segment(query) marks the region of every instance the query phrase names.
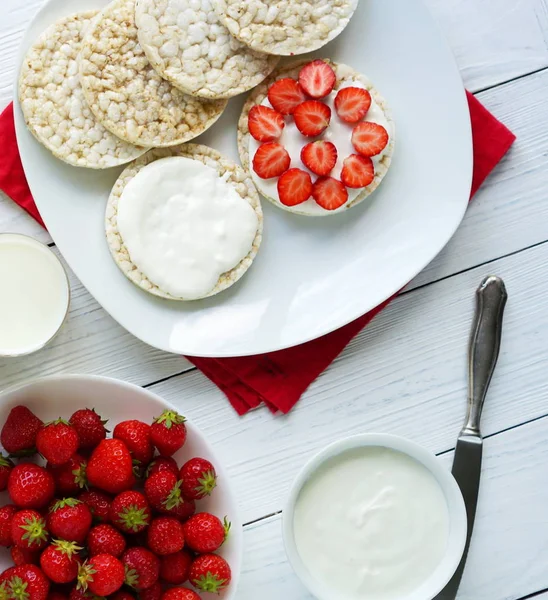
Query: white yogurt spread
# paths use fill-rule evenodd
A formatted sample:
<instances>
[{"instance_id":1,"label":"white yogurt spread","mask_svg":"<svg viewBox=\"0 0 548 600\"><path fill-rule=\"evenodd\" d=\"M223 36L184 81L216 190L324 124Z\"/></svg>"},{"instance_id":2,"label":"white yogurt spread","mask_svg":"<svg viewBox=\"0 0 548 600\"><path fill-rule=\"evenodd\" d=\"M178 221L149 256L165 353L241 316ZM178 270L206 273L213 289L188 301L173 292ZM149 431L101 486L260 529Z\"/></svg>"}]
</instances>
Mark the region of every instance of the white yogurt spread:
<instances>
[{"instance_id":1,"label":"white yogurt spread","mask_svg":"<svg viewBox=\"0 0 548 600\"><path fill-rule=\"evenodd\" d=\"M449 512L443 491L434 476L420 463L408 456L393 449L378 447L366 447L349 451L329 461L318 470L303 487L296 504L294 518L294 536L299 555L312 576L321 584L338 591L340 597L349 600L398 600L415 590L431 575L444 556L449 538Z\"/></svg>"},{"instance_id":2,"label":"white yogurt spread","mask_svg":"<svg viewBox=\"0 0 548 600\"><path fill-rule=\"evenodd\" d=\"M221 275L237 266L251 250L258 226L258 217L246 200L239 195L235 188L211 168L198 161L183 157L170 157L155 161L142 169L126 186L119 201L117 218L118 228L132 261L147 278L162 290L177 298L194 299L203 297L213 290Z\"/></svg>"},{"instance_id":3,"label":"white yogurt spread","mask_svg":"<svg viewBox=\"0 0 548 600\"><path fill-rule=\"evenodd\" d=\"M351 139L352 132L357 123L347 123L338 117L334 107L334 101L338 91L346 87L357 87L365 89L364 85L359 82L349 80L320 100L331 108L331 118L329 126L322 134L314 138L308 138L300 133L295 124L293 117L289 115L285 119L285 126L281 136L278 141L285 147L291 158L291 168L297 167L310 173L314 182L318 176L307 169L300 159L301 150L309 142L321 139L331 141L337 148L338 158L330 176L340 179L344 158L357 153L352 144ZM362 189L348 188L348 202L334 211L327 211L319 205L311 198L296 207L301 212L314 215L344 211L348 203L358 196ZM279 195L277 189L278 178L262 179L256 174L251 165L250 170L255 184L260 193L269 198L279 201ZM382 109L372 97L371 106L363 120L373 122L382 125L387 131L391 138L393 134L391 125L386 118ZM249 154L251 162L261 143L249 135ZM376 167L386 150L371 159ZM272 108L267 96L261 104Z\"/></svg>"}]
</instances>

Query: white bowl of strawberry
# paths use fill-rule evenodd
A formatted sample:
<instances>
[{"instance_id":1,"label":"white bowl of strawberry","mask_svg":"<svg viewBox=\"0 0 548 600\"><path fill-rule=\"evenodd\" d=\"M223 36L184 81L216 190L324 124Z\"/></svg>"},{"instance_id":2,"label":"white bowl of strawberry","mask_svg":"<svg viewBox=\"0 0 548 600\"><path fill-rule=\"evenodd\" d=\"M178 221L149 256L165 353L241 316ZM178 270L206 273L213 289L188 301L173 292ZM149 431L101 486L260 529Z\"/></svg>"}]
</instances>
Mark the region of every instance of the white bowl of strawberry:
<instances>
[{"instance_id":1,"label":"white bowl of strawberry","mask_svg":"<svg viewBox=\"0 0 548 600\"><path fill-rule=\"evenodd\" d=\"M242 527L227 475L202 433L160 397L139 387L113 379L89 376L62 376L38 380L0 394L0 442L3 450L0 459L0 600L82 600L105 596L115 600L197 600L221 596L226 600L234 598L241 565Z\"/></svg>"}]
</instances>

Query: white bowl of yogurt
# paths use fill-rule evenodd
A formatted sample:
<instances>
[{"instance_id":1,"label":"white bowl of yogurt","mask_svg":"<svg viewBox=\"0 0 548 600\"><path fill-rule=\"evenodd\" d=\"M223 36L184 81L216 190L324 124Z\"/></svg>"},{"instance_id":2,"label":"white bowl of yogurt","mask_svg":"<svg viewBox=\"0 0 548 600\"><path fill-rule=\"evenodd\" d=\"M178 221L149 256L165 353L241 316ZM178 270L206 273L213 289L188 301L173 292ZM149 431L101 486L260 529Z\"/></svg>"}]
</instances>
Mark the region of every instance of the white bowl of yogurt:
<instances>
[{"instance_id":1,"label":"white bowl of yogurt","mask_svg":"<svg viewBox=\"0 0 548 600\"><path fill-rule=\"evenodd\" d=\"M320 600L432 600L445 586L457 568L463 553L467 531L466 510L459 487L451 474L432 453L413 442L397 436L381 434L363 434L344 439L325 448L305 465L292 486L283 514L283 534L286 551L293 569L312 594Z\"/></svg>"}]
</instances>

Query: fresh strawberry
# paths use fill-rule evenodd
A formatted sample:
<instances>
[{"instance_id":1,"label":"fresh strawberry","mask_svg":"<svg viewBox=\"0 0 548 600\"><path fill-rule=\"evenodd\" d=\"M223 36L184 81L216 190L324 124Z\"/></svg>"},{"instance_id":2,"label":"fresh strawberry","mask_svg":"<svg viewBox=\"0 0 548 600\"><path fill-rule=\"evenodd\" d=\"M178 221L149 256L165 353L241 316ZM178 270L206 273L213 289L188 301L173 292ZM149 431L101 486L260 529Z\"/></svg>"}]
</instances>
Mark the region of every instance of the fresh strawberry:
<instances>
[{"instance_id":1,"label":"fresh strawberry","mask_svg":"<svg viewBox=\"0 0 548 600\"><path fill-rule=\"evenodd\" d=\"M148 466L146 472L146 479L152 475L157 472L166 471L171 471L177 478L179 473L179 468L176 461L171 457L160 457L155 458Z\"/></svg>"},{"instance_id":2,"label":"fresh strawberry","mask_svg":"<svg viewBox=\"0 0 548 600\"><path fill-rule=\"evenodd\" d=\"M111 505L109 515L110 520L117 528L126 533L137 533L143 530L149 525L151 518L151 513L149 504L146 498L141 492L129 490L122 493L115 497Z\"/></svg>"},{"instance_id":3,"label":"fresh strawberry","mask_svg":"<svg viewBox=\"0 0 548 600\"><path fill-rule=\"evenodd\" d=\"M179 587L174 587L164 592L160 600L200 600L200 596L195 592L187 588Z\"/></svg>"},{"instance_id":4,"label":"fresh strawberry","mask_svg":"<svg viewBox=\"0 0 548 600\"><path fill-rule=\"evenodd\" d=\"M159 417L155 418L151 428L151 442L157 449L161 456L167 457L171 456L185 444L187 433L185 424L186 418L173 410L165 410Z\"/></svg>"},{"instance_id":5,"label":"fresh strawberry","mask_svg":"<svg viewBox=\"0 0 548 600\"><path fill-rule=\"evenodd\" d=\"M231 570L226 560L219 556L214 554L205 554L197 557L192 563L189 575L189 579L193 586L204 592L218 593L225 589L229 584L231 579Z\"/></svg>"},{"instance_id":6,"label":"fresh strawberry","mask_svg":"<svg viewBox=\"0 0 548 600\"><path fill-rule=\"evenodd\" d=\"M310 197L312 190L312 181L309 173L297 168L291 168L280 176L277 183L277 188L280 202L286 206L294 206L300 204L305 201Z\"/></svg>"},{"instance_id":7,"label":"fresh strawberry","mask_svg":"<svg viewBox=\"0 0 548 600\"><path fill-rule=\"evenodd\" d=\"M123 589L121 589L109 597L109 600L136 600L134 595L127 591Z\"/></svg>"},{"instance_id":8,"label":"fresh strawberry","mask_svg":"<svg viewBox=\"0 0 548 600\"><path fill-rule=\"evenodd\" d=\"M268 94L268 100L274 109L283 115L293 114L294 110L298 105L306 100L305 94L299 82L291 78L284 78L278 80L269 87Z\"/></svg>"},{"instance_id":9,"label":"fresh strawberry","mask_svg":"<svg viewBox=\"0 0 548 600\"><path fill-rule=\"evenodd\" d=\"M344 121L350 123L356 123L365 117L371 105L371 96L369 92L363 88L353 87L345 87L338 91L334 103L335 109L339 117Z\"/></svg>"},{"instance_id":10,"label":"fresh strawberry","mask_svg":"<svg viewBox=\"0 0 548 600\"><path fill-rule=\"evenodd\" d=\"M167 583L175 585L179 585L187 581L191 564L193 560L193 556L188 552L182 549L182 551L160 557L160 579Z\"/></svg>"},{"instance_id":11,"label":"fresh strawberry","mask_svg":"<svg viewBox=\"0 0 548 600\"><path fill-rule=\"evenodd\" d=\"M261 105L256 105L251 108L248 117L248 128L252 137L261 142L266 142L273 141L279 138L285 126L285 123L282 115L272 108Z\"/></svg>"},{"instance_id":12,"label":"fresh strawberry","mask_svg":"<svg viewBox=\"0 0 548 600\"><path fill-rule=\"evenodd\" d=\"M348 200L348 193L344 185L338 180L331 177L320 177L314 184L312 192L312 195L315 201L326 210L334 210L345 204Z\"/></svg>"},{"instance_id":13,"label":"fresh strawberry","mask_svg":"<svg viewBox=\"0 0 548 600\"><path fill-rule=\"evenodd\" d=\"M295 124L298 129L304 136L313 137L320 135L329 126L331 115L331 109L325 104L316 100L308 100L299 105L295 110L294 115Z\"/></svg>"},{"instance_id":14,"label":"fresh strawberry","mask_svg":"<svg viewBox=\"0 0 548 600\"><path fill-rule=\"evenodd\" d=\"M135 480L131 455L127 447L123 441L115 439L105 439L95 448L88 462L87 470L88 484L113 494L116 494L129 489L133 486Z\"/></svg>"},{"instance_id":15,"label":"fresh strawberry","mask_svg":"<svg viewBox=\"0 0 548 600\"><path fill-rule=\"evenodd\" d=\"M30 564L24 564L7 569L1 576L3 587L7 595L10 600L46 600L49 592L50 584L49 580L38 566Z\"/></svg>"},{"instance_id":16,"label":"fresh strawberry","mask_svg":"<svg viewBox=\"0 0 548 600\"><path fill-rule=\"evenodd\" d=\"M69 461L79 447L79 439L75 428L66 421L61 418L46 425L38 431L36 439L36 445L37 449L47 461L53 465L61 465Z\"/></svg>"},{"instance_id":17,"label":"fresh strawberry","mask_svg":"<svg viewBox=\"0 0 548 600\"><path fill-rule=\"evenodd\" d=\"M323 60L318 59L309 63L302 67L299 73L299 82L303 90L312 98L321 98L327 96L334 88L336 80L336 76L332 67Z\"/></svg>"},{"instance_id":18,"label":"fresh strawberry","mask_svg":"<svg viewBox=\"0 0 548 600\"><path fill-rule=\"evenodd\" d=\"M83 502L88 505L92 514L94 520L98 522L108 522L110 507L112 500L110 496L103 492L95 489L87 490L80 494L79 499Z\"/></svg>"},{"instance_id":19,"label":"fresh strawberry","mask_svg":"<svg viewBox=\"0 0 548 600\"><path fill-rule=\"evenodd\" d=\"M145 494L148 501L153 508L164 514L176 517L183 520L194 514L195 508L194 501L184 497L181 490L182 482L170 471L162 471L151 476L145 482Z\"/></svg>"},{"instance_id":20,"label":"fresh strawberry","mask_svg":"<svg viewBox=\"0 0 548 600\"><path fill-rule=\"evenodd\" d=\"M300 157L304 165L312 172L320 176L327 175L332 171L337 161L338 155L337 150L334 144L328 141L322 140L318 140L307 144L302 148Z\"/></svg>"},{"instance_id":21,"label":"fresh strawberry","mask_svg":"<svg viewBox=\"0 0 548 600\"><path fill-rule=\"evenodd\" d=\"M72 498L66 498L56 501L50 508L47 518L47 527L52 537L59 538L69 541L73 541L80 544L84 542L91 526L92 520L91 512L88 506L80 500Z\"/></svg>"},{"instance_id":22,"label":"fresh strawberry","mask_svg":"<svg viewBox=\"0 0 548 600\"><path fill-rule=\"evenodd\" d=\"M80 448L89 450L95 448L102 440L106 438L107 431L105 425L107 421L102 419L93 409L86 408L76 411L69 419L70 424L76 429L79 438Z\"/></svg>"},{"instance_id":23,"label":"fresh strawberry","mask_svg":"<svg viewBox=\"0 0 548 600\"><path fill-rule=\"evenodd\" d=\"M117 424L113 432L113 437L124 441L134 459L138 461L140 465L148 465L152 459L153 453L153 448L150 437L150 425L138 420L128 420Z\"/></svg>"},{"instance_id":24,"label":"fresh strawberry","mask_svg":"<svg viewBox=\"0 0 548 600\"><path fill-rule=\"evenodd\" d=\"M182 481L182 492L185 497L190 499L197 500L202 499L211 494L216 485L216 473L213 464L209 461L203 458L195 457L184 463L179 472L179 477Z\"/></svg>"},{"instance_id":25,"label":"fresh strawberry","mask_svg":"<svg viewBox=\"0 0 548 600\"><path fill-rule=\"evenodd\" d=\"M125 573L124 567L120 560L113 556L108 554L100 554L90 558L84 563L80 567L78 574L78 587L85 591L89 590L92 593L99 596L106 596L112 594L120 589L124 583Z\"/></svg>"},{"instance_id":26,"label":"fresh strawberry","mask_svg":"<svg viewBox=\"0 0 548 600\"><path fill-rule=\"evenodd\" d=\"M69 595L69 600L99 600L98 596L94 596L91 592L85 591L77 587L79 586L77 585L71 589Z\"/></svg>"},{"instance_id":27,"label":"fresh strawberry","mask_svg":"<svg viewBox=\"0 0 548 600\"><path fill-rule=\"evenodd\" d=\"M76 579L78 572L81 563L78 554L82 548L73 542L61 540L54 540L52 544L47 547L40 556L40 565L43 571L50 580L58 584L68 583Z\"/></svg>"},{"instance_id":28,"label":"fresh strawberry","mask_svg":"<svg viewBox=\"0 0 548 600\"><path fill-rule=\"evenodd\" d=\"M15 565L32 564L39 564L40 551L36 551L18 547L19 546L12 546L10 550L12 560ZM47 600L50 600L49 596Z\"/></svg>"},{"instance_id":29,"label":"fresh strawberry","mask_svg":"<svg viewBox=\"0 0 548 600\"><path fill-rule=\"evenodd\" d=\"M157 582L150 587L144 590L140 590L137 595L138 600L160 600L162 593L162 588L161 583Z\"/></svg>"},{"instance_id":30,"label":"fresh strawberry","mask_svg":"<svg viewBox=\"0 0 548 600\"><path fill-rule=\"evenodd\" d=\"M8 484L8 492L13 502L21 508L41 508L47 505L54 496L55 486L52 475L43 467L30 463L21 463L14 467L9 475Z\"/></svg>"},{"instance_id":31,"label":"fresh strawberry","mask_svg":"<svg viewBox=\"0 0 548 600\"><path fill-rule=\"evenodd\" d=\"M101 524L92 527L87 536L87 545L90 557L100 554L110 554L118 558L122 555L126 547L126 542L124 536L112 526L108 524Z\"/></svg>"},{"instance_id":32,"label":"fresh strawberry","mask_svg":"<svg viewBox=\"0 0 548 600\"><path fill-rule=\"evenodd\" d=\"M0 508L0 546L10 547L13 543L11 530L11 526L14 515L18 512L18 508L11 503Z\"/></svg>"},{"instance_id":33,"label":"fresh strawberry","mask_svg":"<svg viewBox=\"0 0 548 600\"><path fill-rule=\"evenodd\" d=\"M381 153L388 144L389 138L387 131L382 125L367 121L359 123L353 130L352 135L352 143L357 152L364 156L369 157L375 156Z\"/></svg>"},{"instance_id":34,"label":"fresh strawberry","mask_svg":"<svg viewBox=\"0 0 548 600\"><path fill-rule=\"evenodd\" d=\"M374 179L374 166L371 158L362 156L357 154L352 154L344 159L343 164L343 168L341 174L341 180L344 185L349 188L362 188L371 184Z\"/></svg>"},{"instance_id":35,"label":"fresh strawberry","mask_svg":"<svg viewBox=\"0 0 548 600\"><path fill-rule=\"evenodd\" d=\"M80 454L76 453L65 464L55 466L48 462L46 469L53 475L57 494L63 496L68 496L78 494L87 484L87 461Z\"/></svg>"},{"instance_id":36,"label":"fresh strawberry","mask_svg":"<svg viewBox=\"0 0 548 600\"><path fill-rule=\"evenodd\" d=\"M149 550L143 547L132 547L125 551L122 556L121 561L125 569L125 583L136 590L141 590L149 588L158 581L160 569L160 559Z\"/></svg>"},{"instance_id":37,"label":"fresh strawberry","mask_svg":"<svg viewBox=\"0 0 548 600\"><path fill-rule=\"evenodd\" d=\"M184 546L184 537L183 526L175 517L158 517L151 522L147 532L147 538L148 546L156 555L165 555L180 551Z\"/></svg>"},{"instance_id":38,"label":"fresh strawberry","mask_svg":"<svg viewBox=\"0 0 548 600\"><path fill-rule=\"evenodd\" d=\"M186 545L192 550L199 554L203 554L215 552L224 542L230 530L230 525L225 516L224 523L217 517L209 513L203 512L194 515L184 524L183 528Z\"/></svg>"},{"instance_id":39,"label":"fresh strawberry","mask_svg":"<svg viewBox=\"0 0 548 600\"><path fill-rule=\"evenodd\" d=\"M46 528L46 522L40 513L32 509L25 509L18 512L13 516L11 524L11 534L13 542L16 546L26 549L35 550L41 550L48 544L48 532Z\"/></svg>"},{"instance_id":40,"label":"fresh strawberry","mask_svg":"<svg viewBox=\"0 0 548 600\"><path fill-rule=\"evenodd\" d=\"M291 160L288 152L281 144L273 142L269 142L261 145L257 150L252 160L253 169L261 179L267 179L279 176L289 168Z\"/></svg>"},{"instance_id":41,"label":"fresh strawberry","mask_svg":"<svg viewBox=\"0 0 548 600\"><path fill-rule=\"evenodd\" d=\"M0 434L0 441L5 451L14 456L27 456L35 453L36 439L37 433L43 426L43 422L37 417L25 406L15 406L10 412Z\"/></svg>"},{"instance_id":42,"label":"fresh strawberry","mask_svg":"<svg viewBox=\"0 0 548 600\"><path fill-rule=\"evenodd\" d=\"M10 459L6 457L0 452L0 491L3 491L7 489L9 475L14 465Z\"/></svg>"}]
</instances>

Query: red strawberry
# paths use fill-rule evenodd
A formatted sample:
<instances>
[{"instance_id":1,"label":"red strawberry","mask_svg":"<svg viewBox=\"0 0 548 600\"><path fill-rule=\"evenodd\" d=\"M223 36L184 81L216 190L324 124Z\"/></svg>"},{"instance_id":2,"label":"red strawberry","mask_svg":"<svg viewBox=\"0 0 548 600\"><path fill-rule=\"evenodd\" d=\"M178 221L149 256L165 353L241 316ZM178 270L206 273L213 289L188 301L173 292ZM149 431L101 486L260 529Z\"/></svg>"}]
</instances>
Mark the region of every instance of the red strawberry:
<instances>
[{"instance_id":1,"label":"red strawberry","mask_svg":"<svg viewBox=\"0 0 548 600\"><path fill-rule=\"evenodd\" d=\"M8 491L11 498L16 505L22 508L41 508L47 505L54 496L55 487L52 475L44 468L31 463L21 463L14 467L9 475L8 484Z\"/></svg>"},{"instance_id":2,"label":"red strawberry","mask_svg":"<svg viewBox=\"0 0 548 600\"><path fill-rule=\"evenodd\" d=\"M109 554L119 558L126 548L126 542L124 536L112 526L108 524L101 524L92 527L87 536L87 545L90 557L100 554Z\"/></svg>"},{"instance_id":3,"label":"red strawberry","mask_svg":"<svg viewBox=\"0 0 548 600\"><path fill-rule=\"evenodd\" d=\"M11 532L13 543L21 548L33 550L41 550L48 544L48 532L46 528L46 522L40 513L35 510L29 509L25 509L18 512L13 516L11 524Z\"/></svg>"},{"instance_id":4,"label":"red strawberry","mask_svg":"<svg viewBox=\"0 0 548 600\"><path fill-rule=\"evenodd\" d=\"M348 199L348 193L344 185L339 181L331 177L320 177L314 184L312 192L312 195L315 201L326 210L334 210L340 207L346 203Z\"/></svg>"},{"instance_id":5,"label":"red strawberry","mask_svg":"<svg viewBox=\"0 0 548 600\"><path fill-rule=\"evenodd\" d=\"M6 452L16 456L27 456L35 453L36 439L37 432L43 427L43 422L37 417L25 406L15 406L10 412L0 434L0 441Z\"/></svg>"},{"instance_id":6,"label":"red strawberry","mask_svg":"<svg viewBox=\"0 0 548 600\"><path fill-rule=\"evenodd\" d=\"M177 478L179 473L179 468L176 461L171 457L156 457L149 465L146 471L146 476L147 478L157 472L166 471L171 471Z\"/></svg>"},{"instance_id":7,"label":"red strawberry","mask_svg":"<svg viewBox=\"0 0 548 600\"><path fill-rule=\"evenodd\" d=\"M261 142L266 142L273 141L279 138L285 125L283 117L279 112L269 107L261 105L256 105L251 108L248 117L248 128L252 137Z\"/></svg>"},{"instance_id":8,"label":"red strawberry","mask_svg":"<svg viewBox=\"0 0 548 600\"><path fill-rule=\"evenodd\" d=\"M334 144L328 141L323 140L320 140L306 144L302 149L300 157L305 166L314 173L321 176L329 174L334 167L336 163L338 156L337 150Z\"/></svg>"},{"instance_id":9,"label":"red strawberry","mask_svg":"<svg viewBox=\"0 0 548 600\"><path fill-rule=\"evenodd\" d=\"M13 467L13 463L10 459L6 457L0 452L0 491L6 490L8 481L9 475Z\"/></svg>"},{"instance_id":10,"label":"red strawberry","mask_svg":"<svg viewBox=\"0 0 548 600\"><path fill-rule=\"evenodd\" d=\"M183 526L185 541L186 545L192 550L199 554L203 554L215 552L224 542L230 530L230 524L225 517L224 522L221 522L219 518L209 513L204 512L193 515Z\"/></svg>"},{"instance_id":11,"label":"red strawberry","mask_svg":"<svg viewBox=\"0 0 548 600\"><path fill-rule=\"evenodd\" d=\"M309 63L302 67L299 73L299 82L304 91L313 98L321 98L326 96L333 90L336 80L336 76L334 71L331 66L324 61L318 59Z\"/></svg>"},{"instance_id":12,"label":"red strawberry","mask_svg":"<svg viewBox=\"0 0 548 600\"><path fill-rule=\"evenodd\" d=\"M35 551L23 548L17 546L13 546L10 550L11 556L13 561L15 565L32 564L39 564L40 551ZM49 596L47 600L50 600Z\"/></svg>"},{"instance_id":13,"label":"red strawberry","mask_svg":"<svg viewBox=\"0 0 548 600\"><path fill-rule=\"evenodd\" d=\"M61 496L74 495L80 492L87 484L87 461L80 454L76 453L65 464L54 466L48 462L47 469L52 475L54 479L56 488L56 493Z\"/></svg>"},{"instance_id":14,"label":"red strawberry","mask_svg":"<svg viewBox=\"0 0 548 600\"><path fill-rule=\"evenodd\" d=\"M153 454L153 448L150 437L150 425L138 420L128 420L117 424L113 432L113 437L124 441L134 459L138 461L142 465L148 465L152 458Z\"/></svg>"},{"instance_id":15,"label":"red strawberry","mask_svg":"<svg viewBox=\"0 0 548 600\"><path fill-rule=\"evenodd\" d=\"M183 481L182 486L182 492L186 498L197 500L210 495L216 486L216 473L213 464L209 461L203 458L195 457L186 462L181 468L179 472L179 478Z\"/></svg>"},{"instance_id":16,"label":"red strawberry","mask_svg":"<svg viewBox=\"0 0 548 600\"><path fill-rule=\"evenodd\" d=\"M69 461L79 447L79 439L75 428L66 421L61 418L46 425L38 431L36 439L36 445L37 449L47 461L53 465L61 465Z\"/></svg>"},{"instance_id":17,"label":"red strawberry","mask_svg":"<svg viewBox=\"0 0 548 600\"><path fill-rule=\"evenodd\" d=\"M131 455L125 443L120 440L114 439L105 439L95 448L88 462L87 472L88 480L91 485L110 493L116 494L131 488L135 481Z\"/></svg>"},{"instance_id":18,"label":"red strawberry","mask_svg":"<svg viewBox=\"0 0 548 600\"><path fill-rule=\"evenodd\" d=\"M79 439L81 449L94 449L102 440L106 438L107 431L105 425L107 421L102 419L93 409L86 408L76 411L69 419L70 424L76 429Z\"/></svg>"},{"instance_id":19,"label":"red strawberry","mask_svg":"<svg viewBox=\"0 0 548 600\"><path fill-rule=\"evenodd\" d=\"M371 184L374 179L374 166L371 158L362 156L357 154L353 154L344 159L342 172L341 173L341 181L346 187L353 188L362 188Z\"/></svg>"},{"instance_id":20,"label":"red strawberry","mask_svg":"<svg viewBox=\"0 0 548 600\"><path fill-rule=\"evenodd\" d=\"M100 600L90 592L86 592L82 589L80 589L76 586L77 587L72 588L69 594L69 600Z\"/></svg>"},{"instance_id":21,"label":"red strawberry","mask_svg":"<svg viewBox=\"0 0 548 600\"><path fill-rule=\"evenodd\" d=\"M200 596L195 592L187 588L176 587L168 590L163 593L161 600L200 600Z\"/></svg>"},{"instance_id":22,"label":"red strawberry","mask_svg":"<svg viewBox=\"0 0 548 600\"><path fill-rule=\"evenodd\" d=\"M388 144L389 138L387 131L382 125L367 121L359 123L353 130L352 135L352 143L357 152L367 157L375 156L381 153Z\"/></svg>"},{"instance_id":23,"label":"red strawberry","mask_svg":"<svg viewBox=\"0 0 548 600\"><path fill-rule=\"evenodd\" d=\"M177 479L170 471L162 471L151 476L145 482L145 494L151 506L161 513L176 517L182 520L186 519L194 513L195 507L193 500L186 499L181 492L182 481Z\"/></svg>"},{"instance_id":24,"label":"red strawberry","mask_svg":"<svg viewBox=\"0 0 548 600\"><path fill-rule=\"evenodd\" d=\"M298 105L306 100L305 94L300 84L295 80L291 78L284 78L278 80L269 87L268 94L268 100L274 109L283 115L293 114L294 110Z\"/></svg>"},{"instance_id":25,"label":"red strawberry","mask_svg":"<svg viewBox=\"0 0 548 600\"><path fill-rule=\"evenodd\" d=\"M140 590L137 595L138 600L160 600L162 593L162 587L160 583L156 582L155 584L148 588L144 590Z\"/></svg>"},{"instance_id":26,"label":"red strawberry","mask_svg":"<svg viewBox=\"0 0 548 600\"><path fill-rule=\"evenodd\" d=\"M350 123L356 123L365 117L371 105L371 96L369 92L363 88L353 87L345 87L338 91L334 101L335 109L339 117L344 121Z\"/></svg>"},{"instance_id":27,"label":"red strawberry","mask_svg":"<svg viewBox=\"0 0 548 600\"><path fill-rule=\"evenodd\" d=\"M137 533L143 530L149 525L151 518L150 508L147 500L143 494L137 491L130 491L123 492L114 498L110 507L109 516L110 520L117 528L126 533Z\"/></svg>"},{"instance_id":28,"label":"red strawberry","mask_svg":"<svg viewBox=\"0 0 548 600\"><path fill-rule=\"evenodd\" d=\"M200 590L205 592L218 593L224 589L229 585L231 578L231 570L226 560L219 556L214 554L204 554L196 558L192 564L189 575L189 579L193 586Z\"/></svg>"},{"instance_id":29,"label":"red strawberry","mask_svg":"<svg viewBox=\"0 0 548 600\"><path fill-rule=\"evenodd\" d=\"M83 492L79 497L81 501L88 505L94 519L99 522L107 522L109 519L109 512L112 498L103 492L95 489L91 489Z\"/></svg>"},{"instance_id":30,"label":"red strawberry","mask_svg":"<svg viewBox=\"0 0 548 600\"><path fill-rule=\"evenodd\" d=\"M312 190L312 181L309 173L297 168L291 168L281 175L277 183L277 187L279 198L281 203L287 206L294 206L300 204L305 201L310 197Z\"/></svg>"},{"instance_id":31,"label":"red strawberry","mask_svg":"<svg viewBox=\"0 0 548 600\"><path fill-rule=\"evenodd\" d=\"M257 150L252 160L253 169L261 179L267 179L279 176L289 168L291 160L287 150L280 144L272 142L268 142L260 146Z\"/></svg>"},{"instance_id":32,"label":"red strawberry","mask_svg":"<svg viewBox=\"0 0 548 600\"><path fill-rule=\"evenodd\" d=\"M182 551L160 557L160 579L167 583L175 585L179 585L188 580L188 576L193 557L189 552L182 550Z\"/></svg>"},{"instance_id":33,"label":"red strawberry","mask_svg":"<svg viewBox=\"0 0 548 600\"><path fill-rule=\"evenodd\" d=\"M73 542L61 540L54 540L52 544L47 547L40 556L40 565L43 571L50 580L58 584L68 583L76 579L80 564L78 553L82 548Z\"/></svg>"},{"instance_id":34,"label":"red strawberry","mask_svg":"<svg viewBox=\"0 0 548 600\"><path fill-rule=\"evenodd\" d=\"M295 125L302 134L308 137L314 137L319 135L329 126L331 115L331 109L325 104L316 100L308 100L299 105L295 110L294 115Z\"/></svg>"},{"instance_id":35,"label":"red strawberry","mask_svg":"<svg viewBox=\"0 0 548 600\"><path fill-rule=\"evenodd\" d=\"M7 547L12 545L13 543L11 530L11 526L14 515L18 512L17 506L10 504L0 507L0 546L4 546Z\"/></svg>"},{"instance_id":36,"label":"red strawberry","mask_svg":"<svg viewBox=\"0 0 548 600\"><path fill-rule=\"evenodd\" d=\"M160 568L160 559L149 550L143 547L132 547L125 551L121 559L125 569L125 583L136 590L148 589L158 581Z\"/></svg>"},{"instance_id":37,"label":"red strawberry","mask_svg":"<svg viewBox=\"0 0 548 600\"><path fill-rule=\"evenodd\" d=\"M187 433L185 423L185 417L172 410L166 410L160 416L156 418L151 426L151 440L153 444L157 449L161 456L167 457L171 456L185 444Z\"/></svg>"},{"instance_id":38,"label":"red strawberry","mask_svg":"<svg viewBox=\"0 0 548 600\"><path fill-rule=\"evenodd\" d=\"M175 517L158 517L151 522L147 532L147 540L149 548L157 555L162 555L171 554L180 551L184 546L184 539L183 526Z\"/></svg>"},{"instance_id":39,"label":"red strawberry","mask_svg":"<svg viewBox=\"0 0 548 600\"><path fill-rule=\"evenodd\" d=\"M38 566L30 564L25 564L6 569L1 577L2 586L10 600L46 600L49 592L50 582L42 571Z\"/></svg>"},{"instance_id":40,"label":"red strawberry","mask_svg":"<svg viewBox=\"0 0 548 600\"><path fill-rule=\"evenodd\" d=\"M114 595L111 595L109 600L135 600L135 596L129 592L125 590L121 589L113 594Z\"/></svg>"},{"instance_id":41,"label":"red strawberry","mask_svg":"<svg viewBox=\"0 0 548 600\"><path fill-rule=\"evenodd\" d=\"M83 544L90 529L92 521L92 516L89 508L83 501L72 498L66 498L56 501L50 508L47 518L47 527L52 537L58 538Z\"/></svg>"},{"instance_id":42,"label":"red strawberry","mask_svg":"<svg viewBox=\"0 0 548 600\"><path fill-rule=\"evenodd\" d=\"M85 591L89 590L92 593L99 596L106 596L112 594L120 589L124 583L125 573L124 567L120 561L114 556L107 554L100 554L90 558L84 563L80 567L78 574L78 587Z\"/></svg>"}]
</instances>

